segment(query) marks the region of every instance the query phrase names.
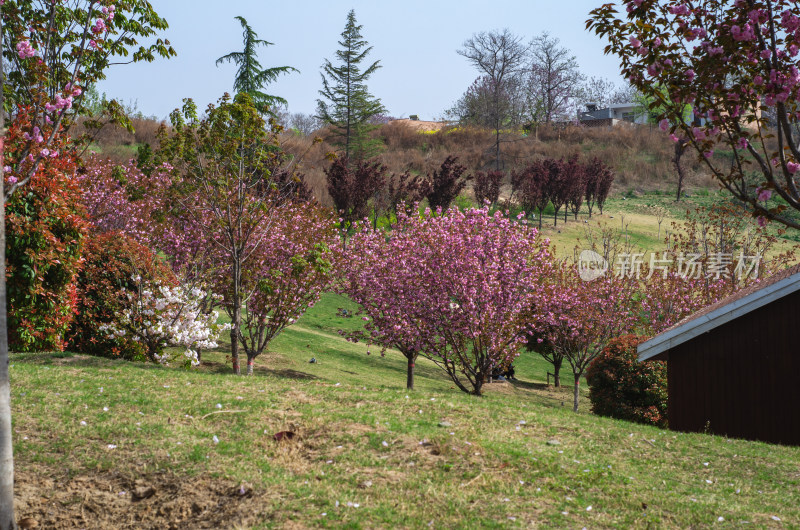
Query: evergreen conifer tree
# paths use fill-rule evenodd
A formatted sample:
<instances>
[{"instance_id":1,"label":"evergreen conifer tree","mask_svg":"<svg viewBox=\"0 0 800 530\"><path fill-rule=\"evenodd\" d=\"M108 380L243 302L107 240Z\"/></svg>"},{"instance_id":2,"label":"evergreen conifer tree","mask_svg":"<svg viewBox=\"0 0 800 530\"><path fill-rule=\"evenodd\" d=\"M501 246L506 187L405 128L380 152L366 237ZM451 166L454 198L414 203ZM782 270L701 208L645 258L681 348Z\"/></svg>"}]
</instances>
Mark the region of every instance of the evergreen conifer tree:
<instances>
[{"instance_id":1,"label":"evergreen conifer tree","mask_svg":"<svg viewBox=\"0 0 800 530\"><path fill-rule=\"evenodd\" d=\"M323 88L319 91L323 99L317 100L318 108L317 117L325 123L332 126L333 144L341 148L347 160L358 161L367 159L378 151L378 141L369 139L368 132L376 127L370 123L370 119L386 111L379 99L372 96L368 91L366 81L372 73L381 67L378 60L362 71L360 65L372 49L362 37L361 32L362 26L357 24L354 9L348 13L346 25L339 44L342 48L335 52L340 64L334 66L330 60L326 60L321 73Z\"/></svg>"},{"instance_id":2,"label":"evergreen conifer tree","mask_svg":"<svg viewBox=\"0 0 800 530\"><path fill-rule=\"evenodd\" d=\"M283 98L262 92L262 88L276 80L282 74L300 71L290 66L275 67L263 69L257 58L256 50L258 46L268 46L274 44L265 40L259 39L257 34L242 15L234 18L241 23L243 30L243 38L244 50L240 52L232 52L216 60L217 66L225 62L234 62L238 67L234 81L234 93L248 93L255 107L261 112L267 112L269 108L279 104L287 105L287 101Z\"/></svg>"}]
</instances>

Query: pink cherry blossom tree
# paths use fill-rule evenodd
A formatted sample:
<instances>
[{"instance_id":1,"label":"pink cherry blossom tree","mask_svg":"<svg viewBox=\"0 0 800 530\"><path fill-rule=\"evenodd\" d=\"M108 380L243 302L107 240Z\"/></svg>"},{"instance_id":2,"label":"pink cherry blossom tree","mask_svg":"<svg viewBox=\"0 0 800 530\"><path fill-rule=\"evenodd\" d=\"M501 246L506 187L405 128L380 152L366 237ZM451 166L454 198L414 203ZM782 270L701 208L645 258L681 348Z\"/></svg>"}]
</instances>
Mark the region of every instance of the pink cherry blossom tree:
<instances>
[{"instance_id":1,"label":"pink cherry blossom tree","mask_svg":"<svg viewBox=\"0 0 800 530\"><path fill-rule=\"evenodd\" d=\"M408 359L408 386L413 388L413 368L417 356L422 355L440 366L462 391L478 395L495 368L510 364L526 342L520 317L528 308L538 284L551 268L549 241L540 239L536 229L509 219L500 212L491 215L485 207L462 212L454 208L440 215L429 212L420 217L401 214L393 230L387 233L364 226L353 238L347 254L343 290L361 305L366 325L365 338L384 347L399 349Z\"/></svg>"},{"instance_id":2,"label":"pink cherry blossom tree","mask_svg":"<svg viewBox=\"0 0 800 530\"><path fill-rule=\"evenodd\" d=\"M252 376L255 358L261 354L275 337L288 326L297 321L308 308L313 307L324 290L329 288L334 275L340 240L335 224L335 220L328 211L316 205L304 203L295 204L290 202L278 206L274 209L271 222L262 243L248 266L243 272L244 307L242 323L238 335L247 356L247 374Z\"/></svg>"},{"instance_id":3,"label":"pink cherry blossom tree","mask_svg":"<svg viewBox=\"0 0 800 530\"><path fill-rule=\"evenodd\" d=\"M548 277L552 288L542 290L532 303L533 313L530 318L534 331L533 335L568 362L572 370L574 383L573 410L578 411L580 382L588 366L602 351L608 341L632 328L636 320L632 302L637 283L609 275L590 281L582 280L574 267L562 262L558 270Z\"/></svg>"},{"instance_id":4,"label":"pink cherry blossom tree","mask_svg":"<svg viewBox=\"0 0 800 530\"><path fill-rule=\"evenodd\" d=\"M232 367L235 374L240 374L239 350L242 321L242 308L247 296L243 281L250 267L257 262L261 247L265 243L276 208L296 192L296 187L290 185L292 178L277 179L288 163L287 156L279 147L275 130L269 128L247 94L241 92L233 100L226 94L201 117L192 101L187 99L182 110L176 110L171 114L172 130L161 129L160 148L156 155L157 161L169 162L174 167L173 176L178 186L171 189L177 193L172 198L180 207L170 214L182 230L189 228L195 229L190 244L206 251L221 281L217 283L217 292L223 296L223 305L231 320L231 347Z\"/></svg>"},{"instance_id":5,"label":"pink cherry blossom tree","mask_svg":"<svg viewBox=\"0 0 800 530\"><path fill-rule=\"evenodd\" d=\"M698 154L699 158L727 191L746 204L762 224L771 219L797 230L800 226L796 211L800 210L800 140L798 136L800 115L800 4L790 0L670 0L657 2L648 0L624 0L625 14L618 14L616 4L608 3L592 11L586 26L610 41L605 51L620 58L622 72L650 103L650 112L656 112L662 129L671 131L674 142L687 142ZM685 105L693 106L694 120L685 120ZM730 151L730 156L714 156L715 149Z\"/></svg>"},{"instance_id":6,"label":"pink cherry blossom tree","mask_svg":"<svg viewBox=\"0 0 800 530\"><path fill-rule=\"evenodd\" d=\"M192 192L185 196L181 190L188 187L184 176L174 173L172 165L162 164L145 173L133 164L123 167L93 159L81 179L87 211L97 231L119 230L164 254L186 290L208 291L198 306L204 315L210 315L220 300L212 293L231 294L230 240L225 233L208 229L220 222L207 210L214 204ZM241 323L235 336L247 356L247 373L252 375L255 358L266 349L270 341L314 304L332 279L340 241L330 212L313 203L294 202L287 196L271 193L265 196L256 195L243 198L245 208L252 208L261 201L264 210L259 217L244 216L249 232L245 248L248 257L242 261L239 283L241 303ZM192 200L197 207L190 212L185 205ZM230 302L223 306L230 312Z\"/></svg>"}]
</instances>

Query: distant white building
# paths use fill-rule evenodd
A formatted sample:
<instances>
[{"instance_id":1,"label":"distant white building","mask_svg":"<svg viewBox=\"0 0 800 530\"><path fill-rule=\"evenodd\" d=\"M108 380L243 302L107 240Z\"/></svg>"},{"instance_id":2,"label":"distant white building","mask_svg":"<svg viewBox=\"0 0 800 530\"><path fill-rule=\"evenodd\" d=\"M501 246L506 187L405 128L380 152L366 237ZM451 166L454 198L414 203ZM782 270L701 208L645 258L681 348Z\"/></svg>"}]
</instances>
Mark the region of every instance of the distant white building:
<instances>
[{"instance_id":1,"label":"distant white building","mask_svg":"<svg viewBox=\"0 0 800 530\"><path fill-rule=\"evenodd\" d=\"M597 108L597 105L591 103L586 106L586 110L580 113L578 117L581 124L588 126L614 126L624 122L638 124L648 124L648 112L636 103L624 103L611 105L605 108Z\"/></svg>"}]
</instances>

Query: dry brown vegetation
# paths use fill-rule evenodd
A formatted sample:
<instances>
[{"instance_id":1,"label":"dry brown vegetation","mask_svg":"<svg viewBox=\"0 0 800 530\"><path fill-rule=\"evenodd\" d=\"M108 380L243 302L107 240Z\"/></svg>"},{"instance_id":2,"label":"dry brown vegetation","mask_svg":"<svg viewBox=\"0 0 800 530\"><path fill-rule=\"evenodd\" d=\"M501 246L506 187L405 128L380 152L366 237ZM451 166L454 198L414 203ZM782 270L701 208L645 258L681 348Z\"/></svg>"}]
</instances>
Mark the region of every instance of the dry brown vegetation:
<instances>
[{"instance_id":1,"label":"dry brown vegetation","mask_svg":"<svg viewBox=\"0 0 800 530\"><path fill-rule=\"evenodd\" d=\"M502 134L503 170L507 172L523 167L538 158L559 158L579 154L584 157L597 157L616 171L615 192L627 191L672 190L677 179L672 161L673 145L667 134L652 126L625 126L610 128L590 128L574 126L542 126L528 134L509 132ZM379 158L392 172L401 173L408 170L416 174L432 173L448 155L453 155L472 172L494 168L492 131L474 128L450 127L435 132L418 130L411 121L400 120L381 126L372 133L383 142L385 147ZM336 149L325 141L326 133L324 129L308 136L300 136L289 132L283 133L281 140L284 149L295 156L306 176L306 183L324 204L331 204L327 191L323 170L330 162L326 155ZM122 163L135 155L136 145L148 143L155 148L158 144L156 134L161 122L145 119L134 119L135 135L114 125L107 125L97 133L95 142L104 156ZM696 159L688 155L683 157L689 187L714 187L713 180ZM84 132L79 125L76 132Z\"/></svg>"},{"instance_id":2,"label":"dry brown vegetation","mask_svg":"<svg viewBox=\"0 0 800 530\"><path fill-rule=\"evenodd\" d=\"M616 171L615 192L628 191L670 190L675 187L677 179L672 161L673 144L665 132L648 126L605 128L570 127L542 127L528 135L509 133L503 135L503 170L507 172L520 168L539 158L565 158L577 153L584 157L597 157ZM494 168L492 131L472 128L449 128L433 133L419 132L402 122L394 122L377 129L374 134L383 141L385 148L379 159L393 172L399 173L409 170L413 173L422 174L432 173L448 155L453 155L472 172ZM292 136L284 139L285 149L299 156L309 185L323 202L328 202L323 168L327 163L326 154L335 149L325 142L312 145L313 136L303 137ZM687 171L687 179L689 187L713 187L714 183L701 164L690 156L685 156L682 161ZM324 138L324 131L318 131L318 135Z\"/></svg>"},{"instance_id":3,"label":"dry brown vegetation","mask_svg":"<svg viewBox=\"0 0 800 530\"><path fill-rule=\"evenodd\" d=\"M158 143L157 133L163 122L145 118L132 118L131 123L135 132L131 133L124 128L114 124L108 123L98 130L90 130L85 127L83 120L79 120L72 130L73 137L87 134L93 138L91 150L99 150L102 155L118 163L126 163L131 157L135 157L139 145L148 144L152 147L156 147Z\"/></svg>"}]
</instances>

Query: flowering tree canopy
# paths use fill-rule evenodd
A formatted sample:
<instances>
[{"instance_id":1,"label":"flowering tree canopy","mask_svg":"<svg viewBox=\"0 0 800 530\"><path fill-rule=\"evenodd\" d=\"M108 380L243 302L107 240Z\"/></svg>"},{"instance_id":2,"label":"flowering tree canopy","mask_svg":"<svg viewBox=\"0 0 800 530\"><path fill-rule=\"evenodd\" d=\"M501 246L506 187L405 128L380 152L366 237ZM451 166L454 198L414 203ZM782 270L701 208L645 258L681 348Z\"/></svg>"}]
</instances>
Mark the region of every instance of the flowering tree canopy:
<instances>
[{"instance_id":1,"label":"flowering tree canopy","mask_svg":"<svg viewBox=\"0 0 800 530\"><path fill-rule=\"evenodd\" d=\"M142 276L132 276L132 281L137 284L137 291L127 293L131 305L124 309L115 321L100 326L102 330L114 337L122 337L129 334L133 340L143 345L145 354L150 361L166 364L172 360L172 355L163 349L168 346L184 346L185 363L193 366L199 364L196 349L217 347L216 342L221 332L230 328L230 324L218 324L218 311L204 312L202 302L207 294L198 288L189 289L179 285L171 286L157 281L153 282L143 281Z\"/></svg>"},{"instance_id":2,"label":"flowering tree canopy","mask_svg":"<svg viewBox=\"0 0 800 530\"><path fill-rule=\"evenodd\" d=\"M152 44L140 45L136 39L153 37L157 32L168 27L167 21L158 16L148 1L142 0L115 3L107 0L80 0L72 2L44 2L28 0L7 0L2 7L2 23L3 61L9 69L0 79L3 88L0 107L11 110L12 120L18 107L28 107L28 129L26 133L26 147L12 163L5 161L17 179L4 191L7 197L31 178L41 160L59 151L50 147L56 137L66 133L82 109L85 88L105 78L107 69L122 57L125 63L155 60L158 56L167 58L176 55L168 41L157 38ZM104 111L111 120L122 125L129 125L119 105L112 101Z\"/></svg>"},{"instance_id":3,"label":"flowering tree canopy","mask_svg":"<svg viewBox=\"0 0 800 530\"><path fill-rule=\"evenodd\" d=\"M319 300L321 292L329 286L333 276L335 260L340 242L333 219L327 210L315 205L286 203L275 208L270 225L261 245L243 274L244 309L243 324L239 329L239 338L247 356L247 373L252 375L254 360L283 329L293 323Z\"/></svg>"},{"instance_id":4,"label":"flowering tree canopy","mask_svg":"<svg viewBox=\"0 0 800 530\"><path fill-rule=\"evenodd\" d=\"M550 282L550 288L540 290L531 305L533 310L529 320L534 336L549 349L553 350L568 363L572 369L574 380L574 393L573 410L578 411L580 379L588 366L605 347L609 340L632 328L635 316L631 310L631 302L636 283L610 275L591 281L582 280L574 267L563 263L545 282Z\"/></svg>"},{"instance_id":5,"label":"flowering tree canopy","mask_svg":"<svg viewBox=\"0 0 800 530\"><path fill-rule=\"evenodd\" d=\"M206 257L227 280L226 285L218 285L217 292L224 296L224 306L232 320L231 347L233 371L239 375L239 329L242 323L241 310L244 301L243 276L264 243L276 207L299 191L292 177L294 170L285 173L288 156L279 148L276 130L268 127L247 93L240 93L232 100L227 93L219 101L218 105L209 105L204 116L199 116L194 102L188 99L181 110L176 109L171 115L172 131L162 128L159 135L161 144L155 161L169 162L174 168L173 200L181 206L169 214L179 222L181 230L191 229L184 240L195 248L208 250Z\"/></svg>"},{"instance_id":6,"label":"flowering tree canopy","mask_svg":"<svg viewBox=\"0 0 800 530\"><path fill-rule=\"evenodd\" d=\"M800 173L800 139L797 126L800 121L800 74L798 53L800 49L800 4L789 0L667 0L624 0L627 16L619 16L614 3L593 10L586 26L610 40L605 52L619 56L623 73L650 102L650 110L657 113L663 130L671 129L674 141L685 141L695 148L710 171L730 193L747 204L763 225L769 218L794 228L800 228L800 220L790 212L800 209ZM687 104L694 108L694 121L684 120L684 111ZM714 149L726 149L731 155L714 157Z\"/></svg>"},{"instance_id":7,"label":"flowering tree canopy","mask_svg":"<svg viewBox=\"0 0 800 530\"><path fill-rule=\"evenodd\" d=\"M519 316L527 309L534 291L551 266L549 242L540 240L537 229L510 220L500 212L490 215L486 207L462 212L454 208L440 215L407 216L402 213L392 232L388 233L366 227L353 237L348 251L344 291L363 307L367 339L383 346L398 348L409 359L409 385L413 384L413 362L419 354L427 357L443 369L461 390L478 395L495 368L510 365L525 342Z\"/></svg>"}]
</instances>

